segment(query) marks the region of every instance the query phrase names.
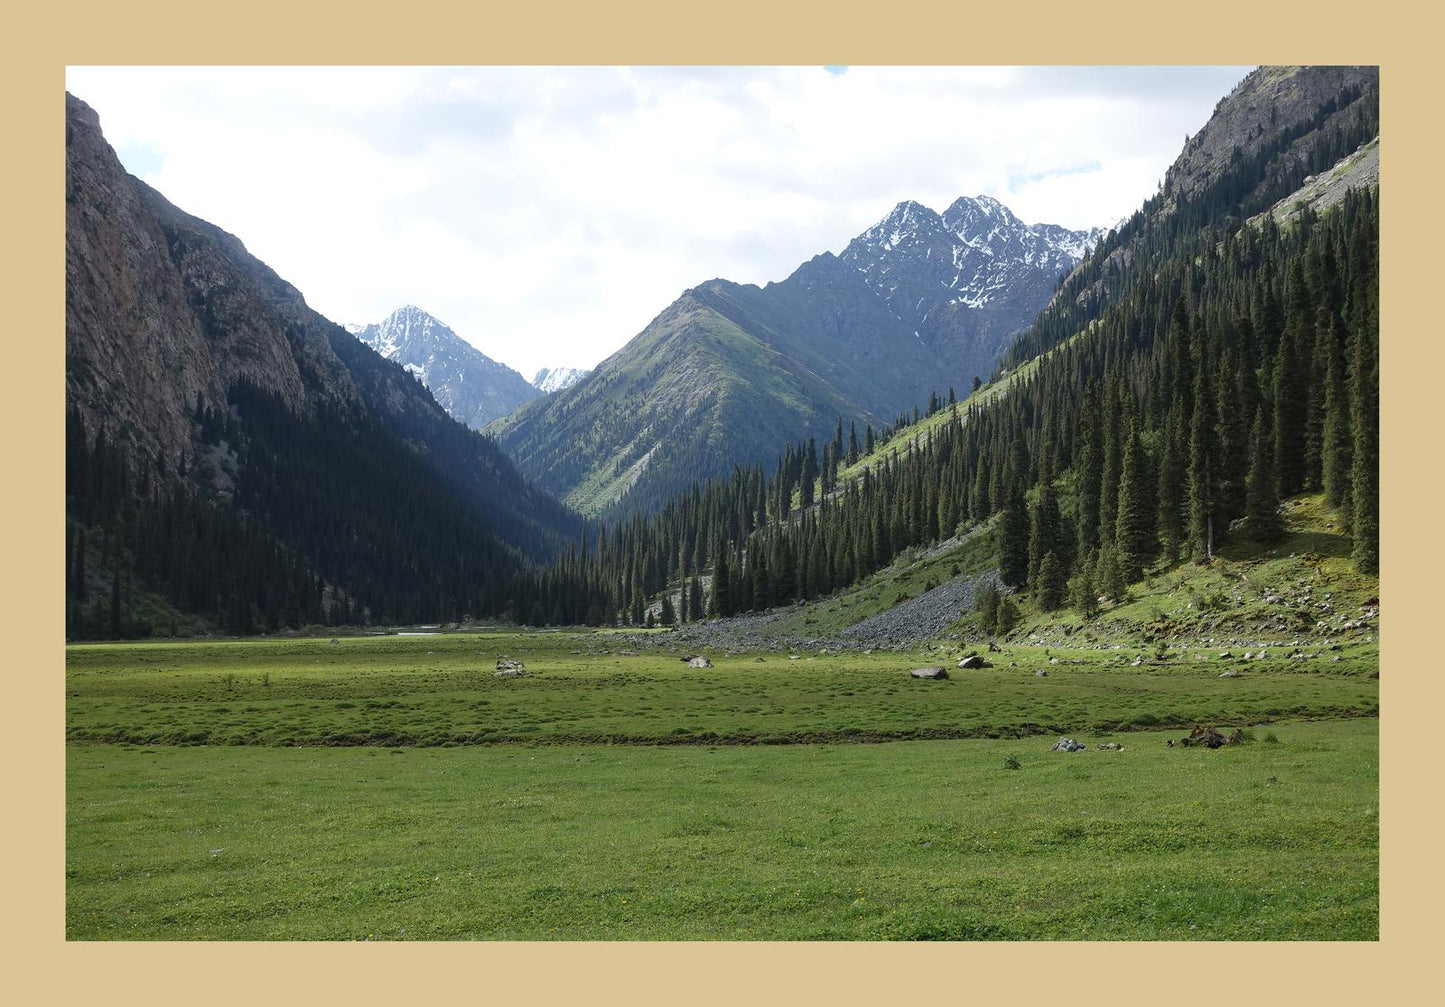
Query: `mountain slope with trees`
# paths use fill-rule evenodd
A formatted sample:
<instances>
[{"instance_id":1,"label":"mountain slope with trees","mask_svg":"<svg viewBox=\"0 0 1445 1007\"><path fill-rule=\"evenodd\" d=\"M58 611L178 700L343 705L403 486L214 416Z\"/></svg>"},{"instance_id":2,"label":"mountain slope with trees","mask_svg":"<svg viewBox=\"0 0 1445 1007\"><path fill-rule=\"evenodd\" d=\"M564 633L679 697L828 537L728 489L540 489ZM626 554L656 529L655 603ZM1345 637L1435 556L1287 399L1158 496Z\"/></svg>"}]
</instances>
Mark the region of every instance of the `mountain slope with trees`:
<instances>
[{"instance_id":1,"label":"mountain slope with trees","mask_svg":"<svg viewBox=\"0 0 1445 1007\"><path fill-rule=\"evenodd\" d=\"M236 238L179 210L120 167L89 106L66 96L67 632L74 637L145 635L177 617L232 632L262 631L307 623L450 618L506 608L512 578L527 561L550 558L579 528L576 517L525 481L493 442L453 421L416 380L307 307L299 292L250 255Z\"/></svg>"},{"instance_id":2,"label":"mountain slope with trees","mask_svg":"<svg viewBox=\"0 0 1445 1007\"><path fill-rule=\"evenodd\" d=\"M839 484L839 473L859 457L856 428L789 446L769 480L760 464L675 497L651 522L636 518L596 536L593 550L576 552L535 584L534 613L599 611L638 621L657 592L681 583L685 618L755 609L821 596L871 575L905 549L950 537L960 528L994 520L1001 580L1045 610L1071 604L1088 613L1121 600L1146 569L1186 561L1208 563L1217 547L1230 538L1267 544L1281 535L1280 501L1299 493L1318 493L1348 531L1355 568L1366 575L1378 569L1378 191L1354 188L1323 216L1304 209L1288 227L1248 217L1377 137L1378 93L1360 68L1263 68L1221 102L1210 125L1185 149L1166 189L1089 258L1009 358L1007 392L960 403L931 401L924 431L902 452L885 451ZM1186 169L1222 130L1215 121L1236 125L1269 96L1275 131L1252 133L1249 149L1209 176ZM1281 93L1280 84L1302 74L1310 85Z\"/></svg>"}]
</instances>

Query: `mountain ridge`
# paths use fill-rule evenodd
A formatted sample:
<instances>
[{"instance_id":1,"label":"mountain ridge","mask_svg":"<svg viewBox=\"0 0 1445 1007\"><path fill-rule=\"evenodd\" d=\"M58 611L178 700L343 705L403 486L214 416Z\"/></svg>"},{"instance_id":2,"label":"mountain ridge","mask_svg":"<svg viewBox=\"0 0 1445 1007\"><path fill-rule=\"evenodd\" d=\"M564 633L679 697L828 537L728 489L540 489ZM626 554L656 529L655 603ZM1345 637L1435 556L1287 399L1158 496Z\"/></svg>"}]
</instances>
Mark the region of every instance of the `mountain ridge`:
<instances>
[{"instance_id":1,"label":"mountain ridge","mask_svg":"<svg viewBox=\"0 0 1445 1007\"><path fill-rule=\"evenodd\" d=\"M357 338L385 358L397 362L425 384L439 404L456 420L477 431L541 393L519 373L484 354L431 314L413 305L404 305L379 323L347 327Z\"/></svg>"},{"instance_id":2,"label":"mountain ridge","mask_svg":"<svg viewBox=\"0 0 1445 1007\"><path fill-rule=\"evenodd\" d=\"M688 289L633 339L571 388L529 404L488 427L530 477L583 513L598 514L652 508L696 478L725 474L732 466L766 462L792 437L823 437L841 422L882 427L935 394L967 390L975 376L990 372L1008 337L1029 323L1065 273L1101 234L1044 224L1025 225L996 199L959 197L943 215L907 200L851 242L842 254L819 253L781 280L760 286L715 278ZM782 391L774 401L739 392L724 401L754 401L752 410L669 409L675 426L659 425L663 414L648 410L648 399L674 403L680 390L663 387L667 381L695 382L702 373L711 375L710 389L749 379ZM697 370L645 359L649 352L682 352L689 338L720 326L752 345L755 360L745 368L704 352L690 357ZM696 434L687 423L733 423L734 428ZM712 313L707 324L694 324L699 305ZM681 327L669 339L661 336L671 319ZM609 389L629 404L624 408L608 399ZM652 433L645 451L639 439L644 428Z\"/></svg>"}]
</instances>

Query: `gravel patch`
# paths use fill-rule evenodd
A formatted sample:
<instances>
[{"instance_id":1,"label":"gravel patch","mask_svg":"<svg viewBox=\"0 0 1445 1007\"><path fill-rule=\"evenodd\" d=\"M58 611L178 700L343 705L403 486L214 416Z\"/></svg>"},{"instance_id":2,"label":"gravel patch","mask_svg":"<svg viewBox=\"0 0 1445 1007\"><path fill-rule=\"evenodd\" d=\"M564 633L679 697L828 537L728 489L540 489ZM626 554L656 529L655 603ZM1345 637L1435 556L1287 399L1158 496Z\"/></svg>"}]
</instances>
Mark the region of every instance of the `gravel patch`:
<instances>
[{"instance_id":1,"label":"gravel patch","mask_svg":"<svg viewBox=\"0 0 1445 1007\"><path fill-rule=\"evenodd\" d=\"M991 583L1004 590L995 570L981 576L954 578L916 597L842 630L840 635L843 639L861 641L870 646L884 649L908 646L937 638L962 612L974 610L978 596L985 586Z\"/></svg>"},{"instance_id":2,"label":"gravel patch","mask_svg":"<svg viewBox=\"0 0 1445 1007\"><path fill-rule=\"evenodd\" d=\"M777 625L795 614L794 609L686 624L668 635L668 644L736 651L769 650L817 651L822 650L906 649L938 638L961 613L974 609L979 592L988 583L1000 584L996 571L979 576L954 578L920 595L840 631L836 636L802 637L786 633Z\"/></svg>"}]
</instances>

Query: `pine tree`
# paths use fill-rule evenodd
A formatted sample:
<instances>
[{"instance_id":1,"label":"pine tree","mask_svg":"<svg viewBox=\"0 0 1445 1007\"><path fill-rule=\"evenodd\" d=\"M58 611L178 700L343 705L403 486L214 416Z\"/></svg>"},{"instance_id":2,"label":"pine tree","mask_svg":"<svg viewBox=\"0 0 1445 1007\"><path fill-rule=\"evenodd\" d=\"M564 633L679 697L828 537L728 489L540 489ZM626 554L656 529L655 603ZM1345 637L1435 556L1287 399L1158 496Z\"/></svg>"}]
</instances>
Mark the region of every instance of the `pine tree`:
<instances>
[{"instance_id":1,"label":"pine tree","mask_svg":"<svg viewBox=\"0 0 1445 1007\"><path fill-rule=\"evenodd\" d=\"M1304 451L1304 472L1303 487L1308 490L1320 489L1323 484L1323 458L1325 447L1326 403L1328 374L1331 359L1337 355L1336 334L1332 313L1326 305L1321 304L1317 309L1317 321L1310 350L1309 384L1306 396Z\"/></svg>"},{"instance_id":2,"label":"pine tree","mask_svg":"<svg viewBox=\"0 0 1445 1007\"><path fill-rule=\"evenodd\" d=\"M727 617L733 614L731 575L726 548L720 547L715 565L709 611L710 615Z\"/></svg>"},{"instance_id":3,"label":"pine tree","mask_svg":"<svg viewBox=\"0 0 1445 1007\"><path fill-rule=\"evenodd\" d=\"M1201 330L1197 330L1196 369L1193 417L1191 425L1187 482L1190 554L1205 561L1212 559L1215 530L1216 503L1214 395L1209 383L1210 369L1200 363L1208 360L1208 336Z\"/></svg>"},{"instance_id":4,"label":"pine tree","mask_svg":"<svg viewBox=\"0 0 1445 1007\"><path fill-rule=\"evenodd\" d=\"M110 599L110 618L109 622L110 636L115 639L119 639L122 635L121 618L121 595L119 558L115 556Z\"/></svg>"},{"instance_id":5,"label":"pine tree","mask_svg":"<svg viewBox=\"0 0 1445 1007\"><path fill-rule=\"evenodd\" d=\"M1356 333L1356 345L1352 365L1354 388L1352 411L1354 426L1352 469L1352 492L1353 514L1351 522L1352 554L1357 570L1372 574L1378 572L1379 501L1378 496L1378 356L1375 347L1375 332L1372 326Z\"/></svg>"},{"instance_id":6,"label":"pine tree","mask_svg":"<svg viewBox=\"0 0 1445 1007\"><path fill-rule=\"evenodd\" d=\"M1091 550L1081 556L1074 575L1068 582L1070 606L1085 619L1092 619L1098 612L1096 572L1095 552Z\"/></svg>"},{"instance_id":7,"label":"pine tree","mask_svg":"<svg viewBox=\"0 0 1445 1007\"><path fill-rule=\"evenodd\" d=\"M1184 538L1184 496L1187 450L1184 444L1184 425L1182 417L1182 400L1176 398L1167 417L1161 440L1156 489L1156 523L1163 554L1171 560L1178 557Z\"/></svg>"},{"instance_id":8,"label":"pine tree","mask_svg":"<svg viewBox=\"0 0 1445 1007\"><path fill-rule=\"evenodd\" d=\"M815 482L818 473L817 452L814 438L809 438L806 450L803 455L800 482L800 506L805 509L813 505L815 492Z\"/></svg>"},{"instance_id":9,"label":"pine tree","mask_svg":"<svg viewBox=\"0 0 1445 1007\"><path fill-rule=\"evenodd\" d=\"M1116 550L1112 543L1107 543L1100 547L1097 558L1096 575L1096 585L1101 593L1117 604L1125 600L1127 585L1117 559Z\"/></svg>"},{"instance_id":10,"label":"pine tree","mask_svg":"<svg viewBox=\"0 0 1445 1007\"><path fill-rule=\"evenodd\" d=\"M1062 520L1052 480L1046 479L1040 484L1038 496L1031 512L1028 548L1028 583L1035 583L1043 559L1047 554L1060 552L1062 545Z\"/></svg>"},{"instance_id":11,"label":"pine tree","mask_svg":"<svg viewBox=\"0 0 1445 1007\"><path fill-rule=\"evenodd\" d=\"M87 594L86 577L86 530L82 527L78 530L75 554L74 594L80 603L85 603Z\"/></svg>"},{"instance_id":12,"label":"pine tree","mask_svg":"<svg viewBox=\"0 0 1445 1007\"><path fill-rule=\"evenodd\" d=\"M1055 552L1049 551L1042 559L1038 572L1037 595L1040 608L1046 612L1054 611L1062 606L1066 597L1067 587L1064 567Z\"/></svg>"},{"instance_id":13,"label":"pine tree","mask_svg":"<svg viewBox=\"0 0 1445 1007\"><path fill-rule=\"evenodd\" d=\"M1345 380L1345 364L1337 345L1327 362L1325 380L1322 479L1326 502L1348 516L1352 510L1351 475L1351 458L1352 446L1350 432L1349 397ZM1337 340L1333 320L1330 321L1331 339Z\"/></svg>"},{"instance_id":14,"label":"pine tree","mask_svg":"<svg viewBox=\"0 0 1445 1007\"><path fill-rule=\"evenodd\" d=\"M703 592L700 580L696 575L691 578L688 594L688 622L697 621L702 619L704 615Z\"/></svg>"},{"instance_id":15,"label":"pine tree","mask_svg":"<svg viewBox=\"0 0 1445 1007\"><path fill-rule=\"evenodd\" d=\"M1009 596L1005 596L1000 599L995 619L994 631L1000 635L1004 635L1011 631L1017 624L1021 614L1017 603Z\"/></svg>"},{"instance_id":16,"label":"pine tree","mask_svg":"<svg viewBox=\"0 0 1445 1007\"><path fill-rule=\"evenodd\" d=\"M1022 588L1028 581L1028 546L1030 531L1030 524L1026 510L1023 492L1020 488L1011 494L1002 513L999 526L999 575L1004 584L1015 589Z\"/></svg>"},{"instance_id":17,"label":"pine tree","mask_svg":"<svg viewBox=\"0 0 1445 1007\"><path fill-rule=\"evenodd\" d=\"M1147 492L1149 481L1144 453L1137 426L1131 422L1124 453L1118 499L1115 539L1117 561L1124 579L1128 584L1142 579L1144 567L1157 552L1153 520L1153 512Z\"/></svg>"},{"instance_id":18,"label":"pine tree","mask_svg":"<svg viewBox=\"0 0 1445 1007\"><path fill-rule=\"evenodd\" d=\"M1085 391L1079 418L1077 481L1077 539L1086 546L1096 546L1099 540L1100 520L1099 514L1103 455L1101 421L1095 389L1091 383Z\"/></svg>"},{"instance_id":19,"label":"pine tree","mask_svg":"<svg viewBox=\"0 0 1445 1007\"><path fill-rule=\"evenodd\" d=\"M1264 424L1263 406L1256 410L1251 439L1251 459L1247 482L1246 514L1250 537L1259 542L1269 542L1278 539L1283 534L1283 525L1280 513L1272 441Z\"/></svg>"},{"instance_id":20,"label":"pine tree","mask_svg":"<svg viewBox=\"0 0 1445 1007\"><path fill-rule=\"evenodd\" d=\"M996 583L990 579L979 592L976 607L979 618L979 625L982 632L986 634L996 633L998 607L1001 599L1000 592Z\"/></svg>"},{"instance_id":21,"label":"pine tree","mask_svg":"<svg viewBox=\"0 0 1445 1007\"><path fill-rule=\"evenodd\" d=\"M1275 356L1273 371L1275 466L1279 479L1281 496L1290 496L1304 488L1306 475L1305 448L1310 370L1306 336L1313 318L1299 260L1292 259L1286 284L1286 322Z\"/></svg>"},{"instance_id":22,"label":"pine tree","mask_svg":"<svg viewBox=\"0 0 1445 1007\"><path fill-rule=\"evenodd\" d=\"M674 626L676 623L676 613L671 600L671 593L664 593L661 604L660 615L659 622L664 626Z\"/></svg>"}]
</instances>

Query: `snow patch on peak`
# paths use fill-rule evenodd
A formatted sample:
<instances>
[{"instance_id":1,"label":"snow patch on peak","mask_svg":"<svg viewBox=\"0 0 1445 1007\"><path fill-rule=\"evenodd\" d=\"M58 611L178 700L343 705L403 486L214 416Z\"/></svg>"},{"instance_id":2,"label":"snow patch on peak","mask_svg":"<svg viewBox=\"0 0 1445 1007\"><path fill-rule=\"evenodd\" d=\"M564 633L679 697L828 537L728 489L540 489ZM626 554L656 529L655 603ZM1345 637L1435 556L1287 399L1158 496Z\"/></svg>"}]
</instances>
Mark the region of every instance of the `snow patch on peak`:
<instances>
[{"instance_id":1,"label":"snow patch on peak","mask_svg":"<svg viewBox=\"0 0 1445 1007\"><path fill-rule=\"evenodd\" d=\"M572 386L590 373L590 369L584 369L564 367L556 368L541 368L530 383L545 394L563 390Z\"/></svg>"}]
</instances>

